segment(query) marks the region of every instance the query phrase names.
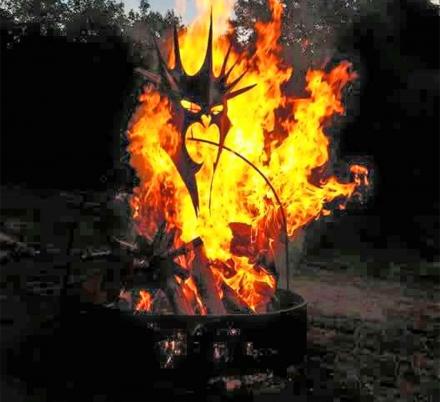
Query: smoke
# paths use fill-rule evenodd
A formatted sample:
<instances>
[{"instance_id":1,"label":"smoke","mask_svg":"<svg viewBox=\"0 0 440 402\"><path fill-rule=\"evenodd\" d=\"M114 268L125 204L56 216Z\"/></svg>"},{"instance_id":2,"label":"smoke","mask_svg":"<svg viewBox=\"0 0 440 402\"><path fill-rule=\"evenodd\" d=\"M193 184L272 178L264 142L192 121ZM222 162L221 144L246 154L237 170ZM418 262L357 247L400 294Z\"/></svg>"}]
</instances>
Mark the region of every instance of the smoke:
<instances>
[{"instance_id":1,"label":"smoke","mask_svg":"<svg viewBox=\"0 0 440 402\"><path fill-rule=\"evenodd\" d=\"M229 24L229 20L233 15L234 7L237 0L196 0L196 19L206 23L206 19L212 11L213 16L215 24L216 32L214 32L214 36L220 35L224 33L228 30Z\"/></svg>"},{"instance_id":2,"label":"smoke","mask_svg":"<svg viewBox=\"0 0 440 402\"><path fill-rule=\"evenodd\" d=\"M175 0L175 9L177 14L184 18L186 13L187 8L187 4L186 0Z\"/></svg>"}]
</instances>

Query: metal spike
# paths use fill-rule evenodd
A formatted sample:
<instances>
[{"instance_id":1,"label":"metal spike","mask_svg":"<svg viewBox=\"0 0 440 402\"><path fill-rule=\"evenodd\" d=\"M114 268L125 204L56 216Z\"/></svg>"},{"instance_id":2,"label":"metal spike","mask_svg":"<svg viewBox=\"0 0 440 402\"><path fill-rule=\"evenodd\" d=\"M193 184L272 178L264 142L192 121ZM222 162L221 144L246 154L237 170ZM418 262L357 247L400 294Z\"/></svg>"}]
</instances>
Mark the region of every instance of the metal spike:
<instances>
[{"instance_id":1,"label":"metal spike","mask_svg":"<svg viewBox=\"0 0 440 402\"><path fill-rule=\"evenodd\" d=\"M199 73L200 73L204 72L209 74L212 75L213 57L213 25L212 12L211 10L210 21L209 32L208 37L207 48L204 61Z\"/></svg>"},{"instance_id":2,"label":"metal spike","mask_svg":"<svg viewBox=\"0 0 440 402\"><path fill-rule=\"evenodd\" d=\"M176 92L179 92L179 88L177 84L171 74L168 68L167 64L163 58L156 39L154 33L152 33L152 35L156 51L160 64L161 71L166 79L171 89Z\"/></svg>"},{"instance_id":3,"label":"metal spike","mask_svg":"<svg viewBox=\"0 0 440 402\"><path fill-rule=\"evenodd\" d=\"M231 83L227 85L227 91L229 91L238 84L238 83L244 76L247 72L248 70L246 69L240 76Z\"/></svg>"},{"instance_id":4,"label":"metal spike","mask_svg":"<svg viewBox=\"0 0 440 402\"><path fill-rule=\"evenodd\" d=\"M221 72L220 73L219 78L222 78L225 74L227 64L231 49L232 49L232 44L229 44L229 46L223 62L223 64L221 68Z\"/></svg>"},{"instance_id":5,"label":"metal spike","mask_svg":"<svg viewBox=\"0 0 440 402\"><path fill-rule=\"evenodd\" d=\"M175 65L174 69L180 71L182 70L182 63L181 58L179 45L178 36L177 26L175 24L173 30L174 30L173 34L174 38L174 51L175 61Z\"/></svg>"},{"instance_id":6,"label":"metal spike","mask_svg":"<svg viewBox=\"0 0 440 402\"><path fill-rule=\"evenodd\" d=\"M227 81L228 78L233 69L235 68L241 59L241 57L238 57L231 67L230 68L226 73L224 76L224 80Z\"/></svg>"},{"instance_id":7,"label":"metal spike","mask_svg":"<svg viewBox=\"0 0 440 402\"><path fill-rule=\"evenodd\" d=\"M154 45L155 47L156 53L158 57L159 61L162 66L167 67L167 65L165 61L162 56L160 49L155 36L154 32L151 32L151 37L152 35Z\"/></svg>"},{"instance_id":8,"label":"metal spike","mask_svg":"<svg viewBox=\"0 0 440 402\"><path fill-rule=\"evenodd\" d=\"M214 179L215 175L224 146L227 135L231 126L231 123L226 113L220 122L219 131L219 141L216 159L213 165L213 171L211 179L210 189L209 196L209 211L211 211L211 207L212 193Z\"/></svg>"},{"instance_id":9,"label":"metal spike","mask_svg":"<svg viewBox=\"0 0 440 402\"><path fill-rule=\"evenodd\" d=\"M240 89L231 93L227 94L226 97L228 100L233 98L237 96L242 94L243 93L248 91L257 85L258 84L254 84Z\"/></svg>"},{"instance_id":10,"label":"metal spike","mask_svg":"<svg viewBox=\"0 0 440 402\"><path fill-rule=\"evenodd\" d=\"M166 78L170 87L172 91L176 92L180 92L179 86L177 84L169 71L167 67L166 66L163 70Z\"/></svg>"},{"instance_id":11,"label":"metal spike","mask_svg":"<svg viewBox=\"0 0 440 402\"><path fill-rule=\"evenodd\" d=\"M158 85L161 83L161 79L160 75L149 71L142 68L136 68L135 71L136 72L143 76L143 77L157 85Z\"/></svg>"}]
</instances>

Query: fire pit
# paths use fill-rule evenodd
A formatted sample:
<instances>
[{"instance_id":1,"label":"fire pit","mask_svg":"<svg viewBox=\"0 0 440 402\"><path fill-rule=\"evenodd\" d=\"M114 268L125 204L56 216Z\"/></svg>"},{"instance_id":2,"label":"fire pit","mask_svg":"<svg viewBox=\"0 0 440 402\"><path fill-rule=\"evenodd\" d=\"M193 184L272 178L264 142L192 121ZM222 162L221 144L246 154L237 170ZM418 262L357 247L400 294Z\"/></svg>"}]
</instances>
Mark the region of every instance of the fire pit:
<instances>
[{"instance_id":1,"label":"fire pit","mask_svg":"<svg viewBox=\"0 0 440 402\"><path fill-rule=\"evenodd\" d=\"M306 351L306 304L301 296L285 290L279 290L275 293L279 301L279 309L268 313L251 315L247 314L207 315L182 315L150 314L143 312L135 314L127 313L128 320L140 321L155 334L154 346L159 367L165 369L192 370L213 375L219 372L263 368L285 373L287 367L302 361ZM268 336L269 332L275 336Z\"/></svg>"},{"instance_id":2,"label":"fire pit","mask_svg":"<svg viewBox=\"0 0 440 402\"><path fill-rule=\"evenodd\" d=\"M113 240L131 256L130 277L123 285L116 307L124 311L128 318L143 323L154 332L157 363L162 368L190 370L197 365L209 372L237 367L271 367L283 370L304 357L306 342L306 302L291 290L289 243L294 241L299 229L335 208L344 209L350 196L360 197L367 184L367 169L359 165L349 166L350 180L342 181L331 175L332 166L329 161L329 140L324 133L323 125L334 113L343 113L342 88L356 76L345 61L329 72L309 70L306 79L309 98L299 99L283 90L293 71L281 59L281 48L276 44L281 28L282 4L275 0L270 0L271 21L256 24L257 43L255 52L239 51L232 46L227 36L214 31L214 17L220 26L226 15L212 11L181 32L175 27L173 34L160 43L154 38L158 67L156 72L138 67L147 84L128 128L130 162L140 180L129 199L134 236ZM169 51L168 61L161 48Z\"/></svg>"}]
</instances>

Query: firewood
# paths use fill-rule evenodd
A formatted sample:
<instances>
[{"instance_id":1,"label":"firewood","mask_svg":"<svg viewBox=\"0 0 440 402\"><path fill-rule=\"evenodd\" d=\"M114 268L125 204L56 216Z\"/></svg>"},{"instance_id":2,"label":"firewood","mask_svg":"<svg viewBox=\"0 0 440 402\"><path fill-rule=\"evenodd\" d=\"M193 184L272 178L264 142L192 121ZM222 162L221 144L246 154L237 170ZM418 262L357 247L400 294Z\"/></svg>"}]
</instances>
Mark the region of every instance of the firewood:
<instances>
[{"instance_id":1,"label":"firewood","mask_svg":"<svg viewBox=\"0 0 440 402\"><path fill-rule=\"evenodd\" d=\"M274 289L271 288L267 283L259 281L256 281L253 285L255 291L260 295L264 297L269 298L274 294Z\"/></svg>"},{"instance_id":2,"label":"firewood","mask_svg":"<svg viewBox=\"0 0 440 402\"><path fill-rule=\"evenodd\" d=\"M202 245L204 243L203 242L200 237L196 237L196 238L176 249L172 251L168 254L169 256L174 258L188 253L189 252Z\"/></svg>"},{"instance_id":3,"label":"firewood","mask_svg":"<svg viewBox=\"0 0 440 402\"><path fill-rule=\"evenodd\" d=\"M132 293L124 289L121 289L117 300L117 304L119 308L119 309L123 310L132 311L133 309L133 300Z\"/></svg>"},{"instance_id":4,"label":"firewood","mask_svg":"<svg viewBox=\"0 0 440 402\"><path fill-rule=\"evenodd\" d=\"M249 307L236 293L230 286L225 283L222 284L223 298L223 302L225 306L227 311L232 313L253 314L253 311Z\"/></svg>"},{"instance_id":5,"label":"firewood","mask_svg":"<svg viewBox=\"0 0 440 402\"><path fill-rule=\"evenodd\" d=\"M184 280L188 279L190 275L190 271L178 264L175 260L176 257L189 253L193 249L201 244L201 239L198 237L190 242L185 244L177 249L161 254L161 256L153 256L146 268L154 267L158 273L158 277L167 278L171 275L176 275Z\"/></svg>"},{"instance_id":6,"label":"firewood","mask_svg":"<svg viewBox=\"0 0 440 402\"><path fill-rule=\"evenodd\" d=\"M134 253L139 250L138 249L136 245L137 244L133 244L125 240L120 239L115 236L112 236L110 240L111 240L112 243L116 243L119 247L128 251L129 252Z\"/></svg>"},{"instance_id":7,"label":"firewood","mask_svg":"<svg viewBox=\"0 0 440 402\"><path fill-rule=\"evenodd\" d=\"M233 236L230 245L230 250L233 255L239 256L252 257L255 251L253 247L251 239L252 229L250 225L243 223L237 222L233 222L229 224Z\"/></svg>"},{"instance_id":8,"label":"firewood","mask_svg":"<svg viewBox=\"0 0 440 402\"><path fill-rule=\"evenodd\" d=\"M181 279L185 280L189 278L190 276L190 271L182 267L178 264L175 263L174 266L174 275L176 275L180 277Z\"/></svg>"},{"instance_id":9,"label":"firewood","mask_svg":"<svg viewBox=\"0 0 440 402\"><path fill-rule=\"evenodd\" d=\"M84 251L83 251L80 257L83 261L92 260L96 260L107 257L111 256L111 250L109 249L101 249L95 250L88 248Z\"/></svg>"},{"instance_id":10,"label":"firewood","mask_svg":"<svg viewBox=\"0 0 440 402\"><path fill-rule=\"evenodd\" d=\"M194 315L194 309L186 299L181 286L177 281L174 276L170 276L166 281L164 291L172 305L175 314L182 315Z\"/></svg>"},{"instance_id":11,"label":"firewood","mask_svg":"<svg viewBox=\"0 0 440 402\"><path fill-rule=\"evenodd\" d=\"M158 228L152 243L153 256L164 256L168 255L169 251L172 247L177 230L174 228L168 229L165 220Z\"/></svg>"},{"instance_id":12,"label":"firewood","mask_svg":"<svg viewBox=\"0 0 440 402\"><path fill-rule=\"evenodd\" d=\"M260 281L256 281L253 285L255 292L258 293L259 297L259 303L254 306L255 311L258 313L263 313L267 312L267 308L274 293L274 289L266 283Z\"/></svg>"},{"instance_id":13,"label":"firewood","mask_svg":"<svg viewBox=\"0 0 440 402\"><path fill-rule=\"evenodd\" d=\"M146 79L157 85L159 85L161 81L161 79L160 75L150 72L149 71L142 68L136 68L135 71L136 72L141 75Z\"/></svg>"},{"instance_id":14,"label":"firewood","mask_svg":"<svg viewBox=\"0 0 440 402\"><path fill-rule=\"evenodd\" d=\"M162 289L160 289L156 291L156 292L153 299L152 311L156 314L172 314L174 313L173 308L169 300L169 299L165 293Z\"/></svg>"},{"instance_id":15,"label":"firewood","mask_svg":"<svg viewBox=\"0 0 440 402\"><path fill-rule=\"evenodd\" d=\"M208 311L208 314L221 315L226 314L226 310L223 304L216 286L215 279L204 251L203 245L201 245L194 249L195 257L193 261L193 269L192 274L201 298Z\"/></svg>"}]
</instances>

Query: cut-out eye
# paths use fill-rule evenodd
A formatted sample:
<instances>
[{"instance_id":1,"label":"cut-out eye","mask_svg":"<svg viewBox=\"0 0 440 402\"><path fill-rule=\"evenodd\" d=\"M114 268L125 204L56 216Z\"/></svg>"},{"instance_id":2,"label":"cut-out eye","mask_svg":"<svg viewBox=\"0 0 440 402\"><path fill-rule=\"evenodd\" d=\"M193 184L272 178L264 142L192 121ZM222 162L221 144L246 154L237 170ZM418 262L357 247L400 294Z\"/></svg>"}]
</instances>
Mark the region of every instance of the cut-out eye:
<instances>
[{"instance_id":1,"label":"cut-out eye","mask_svg":"<svg viewBox=\"0 0 440 402\"><path fill-rule=\"evenodd\" d=\"M223 105L219 104L220 105L216 105L211 108L211 113L215 115L216 115L223 111Z\"/></svg>"},{"instance_id":2,"label":"cut-out eye","mask_svg":"<svg viewBox=\"0 0 440 402\"><path fill-rule=\"evenodd\" d=\"M185 99L182 99L180 103L182 107L186 110L190 111L192 113L198 113L201 111L201 107L198 105Z\"/></svg>"}]
</instances>

